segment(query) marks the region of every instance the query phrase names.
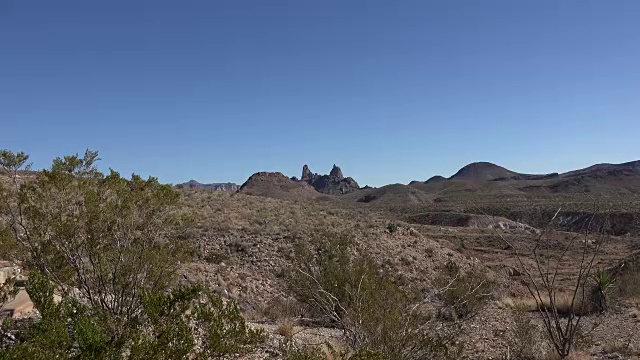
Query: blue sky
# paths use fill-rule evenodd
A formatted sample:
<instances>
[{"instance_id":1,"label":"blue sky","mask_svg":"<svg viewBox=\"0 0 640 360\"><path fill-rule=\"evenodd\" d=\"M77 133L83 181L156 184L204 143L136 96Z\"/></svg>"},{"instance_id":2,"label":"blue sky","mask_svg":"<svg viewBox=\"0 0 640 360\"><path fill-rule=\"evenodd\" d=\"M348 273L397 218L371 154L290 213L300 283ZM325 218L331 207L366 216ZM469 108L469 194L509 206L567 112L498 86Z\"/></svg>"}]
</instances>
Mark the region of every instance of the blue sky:
<instances>
[{"instance_id":1,"label":"blue sky","mask_svg":"<svg viewBox=\"0 0 640 360\"><path fill-rule=\"evenodd\" d=\"M47 166L53 157L90 149L100 150L103 165L127 173L158 176L162 181L242 182L256 171L276 171L298 176L305 162L316 172L327 173L335 162L362 184L378 185L426 179L435 174L449 176L465 164L475 161L490 161L520 172L560 172L602 162L621 162L640 159L640 0L430 1L323 0L131 1L0 0L0 147L29 152L36 167Z\"/></svg>"}]
</instances>

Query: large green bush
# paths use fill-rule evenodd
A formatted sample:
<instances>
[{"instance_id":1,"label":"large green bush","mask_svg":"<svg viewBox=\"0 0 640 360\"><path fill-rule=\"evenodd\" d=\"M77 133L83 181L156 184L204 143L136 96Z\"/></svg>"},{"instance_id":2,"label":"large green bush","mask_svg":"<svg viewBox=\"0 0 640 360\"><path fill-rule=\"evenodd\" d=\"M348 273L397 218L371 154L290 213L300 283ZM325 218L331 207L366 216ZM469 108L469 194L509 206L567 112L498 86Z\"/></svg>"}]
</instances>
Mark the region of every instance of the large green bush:
<instances>
[{"instance_id":1,"label":"large green bush","mask_svg":"<svg viewBox=\"0 0 640 360\"><path fill-rule=\"evenodd\" d=\"M28 292L41 317L38 321L19 324L10 330L17 334L15 343L0 350L0 359L115 359L183 359L189 357L215 358L244 352L262 339L261 333L248 328L234 302L226 302L200 287L176 288L175 283L178 266L187 252L177 236L184 219L176 210L178 195L170 186L161 184L155 178L143 179L135 174L128 180L112 170L106 176L96 168L97 152L87 151L82 158L76 155L55 159L49 169L35 173L23 173L28 161L28 155L4 150L0 152L0 166L10 180L0 186L0 241L3 249L11 249L11 255L22 261L29 271ZM63 299L58 303L54 302L54 291Z\"/></svg>"},{"instance_id":2,"label":"large green bush","mask_svg":"<svg viewBox=\"0 0 640 360\"><path fill-rule=\"evenodd\" d=\"M146 359L173 359L200 358L205 359L220 358L234 354L242 354L263 340L262 332L248 328L237 307L233 302L225 302L208 291L196 286L176 288L170 292L144 295L143 307L137 326L122 329L123 336L109 332L113 319L100 312L67 296L58 303L54 302L54 289L51 282L44 276L34 271L29 280L27 290L40 314L40 320L21 325L19 342L0 351L0 359L117 359L141 360Z\"/></svg>"}]
</instances>

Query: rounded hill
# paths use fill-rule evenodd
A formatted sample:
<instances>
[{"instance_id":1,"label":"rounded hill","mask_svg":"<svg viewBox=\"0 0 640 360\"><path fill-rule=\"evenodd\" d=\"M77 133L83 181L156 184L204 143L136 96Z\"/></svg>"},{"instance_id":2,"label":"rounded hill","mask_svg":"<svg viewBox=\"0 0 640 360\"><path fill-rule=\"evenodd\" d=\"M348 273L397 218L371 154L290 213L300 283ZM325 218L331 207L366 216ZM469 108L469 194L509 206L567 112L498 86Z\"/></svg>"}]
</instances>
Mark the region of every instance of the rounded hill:
<instances>
[{"instance_id":1,"label":"rounded hill","mask_svg":"<svg viewBox=\"0 0 640 360\"><path fill-rule=\"evenodd\" d=\"M262 196L273 198L286 199L305 199L322 197L323 195L317 192L315 189L305 182L292 180L279 172L259 172L252 175L240 188L237 192L249 195Z\"/></svg>"},{"instance_id":2,"label":"rounded hill","mask_svg":"<svg viewBox=\"0 0 640 360\"><path fill-rule=\"evenodd\" d=\"M475 162L465 166L448 179L453 180L469 180L482 181L513 177L518 175L518 173L509 170L505 168L489 162Z\"/></svg>"}]
</instances>

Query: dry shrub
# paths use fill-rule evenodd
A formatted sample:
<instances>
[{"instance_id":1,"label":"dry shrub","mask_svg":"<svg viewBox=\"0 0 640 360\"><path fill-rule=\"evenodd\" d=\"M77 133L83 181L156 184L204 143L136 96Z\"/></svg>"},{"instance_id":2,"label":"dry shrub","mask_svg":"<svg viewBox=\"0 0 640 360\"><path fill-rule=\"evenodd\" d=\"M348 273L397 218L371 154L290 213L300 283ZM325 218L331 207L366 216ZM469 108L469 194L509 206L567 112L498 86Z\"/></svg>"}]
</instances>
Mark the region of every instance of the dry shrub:
<instances>
[{"instance_id":1,"label":"dry shrub","mask_svg":"<svg viewBox=\"0 0 640 360\"><path fill-rule=\"evenodd\" d=\"M475 316L487 303L493 293L494 283L482 269L473 268L465 272L453 261L449 261L440 275L434 279L434 284L438 291L438 295L444 304L448 314L454 320L467 318Z\"/></svg>"},{"instance_id":2,"label":"dry shrub","mask_svg":"<svg viewBox=\"0 0 640 360\"><path fill-rule=\"evenodd\" d=\"M321 349L317 348L301 348L303 349L295 348L287 348L286 345L281 345L281 351L283 355L283 359L288 360L328 360L326 355Z\"/></svg>"},{"instance_id":3,"label":"dry shrub","mask_svg":"<svg viewBox=\"0 0 640 360\"><path fill-rule=\"evenodd\" d=\"M571 353L566 357L563 359L570 360L592 360L593 358L592 356L585 352L580 351L576 351ZM544 357L545 360L561 360L564 358L562 358L554 351L549 351Z\"/></svg>"},{"instance_id":4,"label":"dry shrub","mask_svg":"<svg viewBox=\"0 0 640 360\"><path fill-rule=\"evenodd\" d=\"M295 326L293 322L289 319L283 319L279 324L276 330L276 333L286 338L292 338L294 334L295 330Z\"/></svg>"},{"instance_id":5,"label":"dry shrub","mask_svg":"<svg viewBox=\"0 0 640 360\"><path fill-rule=\"evenodd\" d=\"M531 312L535 312L539 310L545 311L553 311L552 304L555 304L556 310L560 317L566 317L572 315L578 315L582 316L592 314L597 312L597 309L589 298L583 301L579 293L574 301L572 293L563 293L559 292L554 294L555 298L554 302L551 302L548 295L541 295L542 300L540 310L535 299L530 297L526 298L518 298L516 299L509 297L504 298L499 301L499 306L506 308L515 309L521 308Z\"/></svg>"},{"instance_id":6,"label":"dry shrub","mask_svg":"<svg viewBox=\"0 0 640 360\"><path fill-rule=\"evenodd\" d=\"M305 306L295 299L290 298L286 298L282 296L277 296L270 300L264 308L263 311L263 315L267 318L273 320L277 320L302 316L309 311Z\"/></svg>"},{"instance_id":7,"label":"dry shrub","mask_svg":"<svg viewBox=\"0 0 640 360\"><path fill-rule=\"evenodd\" d=\"M606 305L606 292L610 287L598 287L598 277L602 272L598 273L594 267L596 258L601 252L601 247L610 237L607 221L599 225L594 222L597 212L587 218L582 227L573 237L562 242L556 255L551 249L558 244L556 228L561 220L557 218L562 209L558 209L555 214L533 240L533 248L525 250L533 260L533 266L528 266L523 261L523 255L503 233L496 231L496 233L513 252L518 263L520 272L526 275L524 284L533 299L536 303L535 307L543 322L548 340L560 357L565 358L575 351L575 346L578 341L581 317L592 312L594 301L593 294L597 295L596 303L601 305L599 311L602 311L602 304ZM573 250L579 254L578 264L574 265L577 272L571 294L567 296L559 293L557 280L562 265L566 263ZM587 284L593 285L594 279L597 287L595 292Z\"/></svg>"},{"instance_id":8,"label":"dry shrub","mask_svg":"<svg viewBox=\"0 0 640 360\"><path fill-rule=\"evenodd\" d=\"M310 307L315 315L326 320L330 324L342 330L347 344L351 351L366 357L357 357L353 359L373 359L374 353L378 358L406 360L444 357L459 349L453 347L456 331L443 328L438 332L433 332L431 318L419 308L420 299L415 294L399 286L392 276L382 271L370 257L353 254L351 238L346 234L328 234L324 237L310 244L301 242L297 248L293 267L287 280L290 288L296 298Z\"/></svg>"},{"instance_id":9,"label":"dry shrub","mask_svg":"<svg viewBox=\"0 0 640 360\"><path fill-rule=\"evenodd\" d=\"M280 344L280 349L285 360L387 360L384 356L379 353L367 350L352 352L343 350L339 350L328 344L323 345L325 346L301 347L297 346L291 341L285 341Z\"/></svg>"},{"instance_id":10,"label":"dry shrub","mask_svg":"<svg viewBox=\"0 0 640 360\"><path fill-rule=\"evenodd\" d=\"M572 293L554 293L555 298L553 302L548 298L550 297L543 298L542 306L548 311L553 311L552 304L555 304L556 311L561 316L579 315L580 316L588 315L595 311L588 299L583 299L578 293L575 298L575 300Z\"/></svg>"},{"instance_id":11,"label":"dry shrub","mask_svg":"<svg viewBox=\"0 0 640 360\"><path fill-rule=\"evenodd\" d=\"M515 308L513 315L513 320L512 335L509 346L510 352L510 357L512 356L518 359L535 359L537 354L540 353L541 341L541 334L540 330L533 322L527 314L527 308L520 306Z\"/></svg>"},{"instance_id":12,"label":"dry shrub","mask_svg":"<svg viewBox=\"0 0 640 360\"><path fill-rule=\"evenodd\" d=\"M434 247L432 246L428 246L425 250L426 255L429 257L433 257L436 253L436 251Z\"/></svg>"},{"instance_id":13,"label":"dry shrub","mask_svg":"<svg viewBox=\"0 0 640 360\"><path fill-rule=\"evenodd\" d=\"M640 299L640 265L635 263L626 263L626 264L615 278L615 285L613 289L613 295L617 298L628 300L635 299Z\"/></svg>"},{"instance_id":14,"label":"dry shrub","mask_svg":"<svg viewBox=\"0 0 640 360\"><path fill-rule=\"evenodd\" d=\"M224 262L228 262L230 258L229 255L223 252L219 251L208 251L204 257L203 260L208 263L218 265Z\"/></svg>"},{"instance_id":15,"label":"dry shrub","mask_svg":"<svg viewBox=\"0 0 640 360\"><path fill-rule=\"evenodd\" d=\"M630 339L626 341L617 341L605 347L605 352L609 354L614 354L614 353L630 357L640 355L640 349L637 345L632 343Z\"/></svg>"}]
</instances>

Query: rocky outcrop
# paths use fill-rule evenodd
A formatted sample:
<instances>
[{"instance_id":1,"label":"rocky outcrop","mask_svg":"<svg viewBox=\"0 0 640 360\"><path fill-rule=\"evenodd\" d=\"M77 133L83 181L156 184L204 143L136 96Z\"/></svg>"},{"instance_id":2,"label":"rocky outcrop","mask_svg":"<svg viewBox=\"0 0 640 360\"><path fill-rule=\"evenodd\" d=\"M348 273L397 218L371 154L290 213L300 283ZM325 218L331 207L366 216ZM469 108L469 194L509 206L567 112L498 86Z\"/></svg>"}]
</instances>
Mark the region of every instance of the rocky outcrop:
<instances>
[{"instance_id":1,"label":"rocky outcrop","mask_svg":"<svg viewBox=\"0 0 640 360\"><path fill-rule=\"evenodd\" d=\"M303 167L302 173L300 181L309 184L317 191L326 194L338 195L348 193L360 189L358 184L352 177L344 177L342 170L334 164L332 169L328 175L321 175L316 173L312 173L306 163Z\"/></svg>"},{"instance_id":2,"label":"rocky outcrop","mask_svg":"<svg viewBox=\"0 0 640 360\"><path fill-rule=\"evenodd\" d=\"M459 227L497 229L521 231L534 234L539 234L539 230L529 225L502 217L450 212L427 212L424 213L412 215L407 218L410 222L419 224L436 226Z\"/></svg>"},{"instance_id":3,"label":"rocky outcrop","mask_svg":"<svg viewBox=\"0 0 640 360\"><path fill-rule=\"evenodd\" d=\"M317 174L313 174L310 170L307 164L306 163L303 167L301 178L300 180L306 182L313 181L314 176L317 176Z\"/></svg>"},{"instance_id":4,"label":"rocky outcrop","mask_svg":"<svg viewBox=\"0 0 640 360\"><path fill-rule=\"evenodd\" d=\"M334 164L331 171L330 172L329 176L332 178L338 179L340 180L344 179L344 177L342 171L339 167Z\"/></svg>"},{"instance_id":5,"label":"rocky outcrop","mask_svg":"<svg viewBox=\"0 0 640 360\"><path fill-rule=\"evenodd\" d=\"M212 183L208 184L200 183L194 180L187 181L188 182L176 185L177 188L205 189L217 191L232 192L236 192L238 189L238 185L234 183Z\"/></svg>"}]
</instances>

